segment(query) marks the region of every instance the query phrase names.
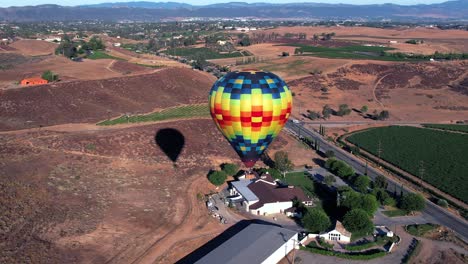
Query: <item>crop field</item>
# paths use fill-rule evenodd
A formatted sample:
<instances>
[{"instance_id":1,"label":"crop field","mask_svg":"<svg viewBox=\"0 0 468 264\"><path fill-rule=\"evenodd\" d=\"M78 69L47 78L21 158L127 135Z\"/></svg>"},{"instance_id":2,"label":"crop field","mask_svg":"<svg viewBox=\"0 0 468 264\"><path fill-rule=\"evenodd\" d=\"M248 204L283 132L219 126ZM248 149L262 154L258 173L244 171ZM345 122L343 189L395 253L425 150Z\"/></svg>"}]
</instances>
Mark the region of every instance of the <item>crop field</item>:
<instances>
[{"instance_id":1,"label":"crop field","mask_svg":"<svg viewBox=\"0 0 468 264\"><path fill-rule=\"evenodd\" d=\"M468 203L468 182L466 179L466 173L468 170L468 164L465 159L468 155L468 135L413 127L406 127L393 126L370 129L350 135L346 140L377 156L380 142L381 158L406 171L418 177L423 173L423 180L429 183L443 191Z\"/></svg>"},{"instance_id":2,"label":"crop field","mask_svg":"<svg viewBox=\"0 0 468 264\"><path fill-rule=\"evenodd\" d=\"M421 60L419 59L410 59L412 58L390 56L386 51L394 50L394 48L374 46L355 46L335 47L331 47L313 46L301 44L287 44L287 46L294 46L298 48L298 51L304 53L300 55L307 56L312 56L325 58L352 59L365 59L372 60L395 61L410 61Z\"/></svg>"},{"instance_id":3,"label":"crop field","mask_svg":"<svg viewBox=\"0 0 468 264\"><path fill-rule=\"evenodd\" d=\"M126 116L125 115L115 119L104 121L97 124L99 125L103 125L107 126L112 125L130 123L135 123L156 121L160 121L164 120L185 118L198 117L209 117L209 112L208 107L205 103L200 105L194 105L182 106L166 109L161 111L148 114L144 115Z\"/></svg>"},{"instance_id":4,"label":"crop field","mask_svg":"<svg viewBox=\"0 0 468 264\"><path fill-rule=\"evenodd\" d=\"M439 129L443 130L456 131L468 133L468 125L442 124L423 124L424 127L431 128Z\"/></svg>"},{"instance_id":5,"label":"crop field","mask_svg":"<svg viewBox=\"0 0 468 264\"><path fill-rule=\"evenodd\" d=\"M119 57L112 56L104 52L100 51L95 51L86 58L94 60L99 59L109 59L124 60L121 58L117 58Z\"/></svg>"},{"instance_id":6,"label":"crop field","mask_svg":"<svg viewBox=\"0 0 468 264\"><path fill-rule=\"evenodd\" d=\"M185 57L191 59L199 57L201 57L205 59L218 59L248 56L252 54L243 53L238 51L230 53L219 53L208 48L202 48L180 48L170 49L163 52L169 55L171 55Z\"/></svg>"}]
</instances>

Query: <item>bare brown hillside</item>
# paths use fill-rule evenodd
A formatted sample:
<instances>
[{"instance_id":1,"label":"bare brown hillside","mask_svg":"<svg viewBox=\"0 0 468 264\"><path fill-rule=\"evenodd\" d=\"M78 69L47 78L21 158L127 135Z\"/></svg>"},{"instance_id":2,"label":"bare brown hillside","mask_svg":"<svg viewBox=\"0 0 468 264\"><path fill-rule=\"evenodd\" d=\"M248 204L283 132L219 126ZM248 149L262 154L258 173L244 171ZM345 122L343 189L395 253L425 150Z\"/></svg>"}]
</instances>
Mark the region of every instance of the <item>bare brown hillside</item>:
<instances>
[{"instance_id":1,"label":"bare brown hillside","mask_svg":"<svg viewBox=\"0 0 468 264\"><path fill-rule=\"evenodd\" d=\"M95 122L127 113L132 114L150 112L157 108L164 108L182 104L199 103L206 102L209 89L216 78L209 75L184 68L171 68L162 70L152 74L99 80L66 82L3 91L0 97L0 130L11 130L68 123Z\"/></svg>"}]
</instances>

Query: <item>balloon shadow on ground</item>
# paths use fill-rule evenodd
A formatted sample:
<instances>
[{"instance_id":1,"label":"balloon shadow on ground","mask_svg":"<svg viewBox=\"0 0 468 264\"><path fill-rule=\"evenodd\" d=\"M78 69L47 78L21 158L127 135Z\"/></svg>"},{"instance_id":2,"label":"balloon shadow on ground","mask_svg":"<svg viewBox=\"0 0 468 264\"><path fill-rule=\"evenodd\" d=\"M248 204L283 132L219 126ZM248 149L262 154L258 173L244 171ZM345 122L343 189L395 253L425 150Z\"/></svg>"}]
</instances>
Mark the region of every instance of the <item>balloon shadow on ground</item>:
<instances>
[{"instance_id":1,"label":"balloon shadow on ground","mask_svg":"<svg viewBox=\"0 0 468 264\"><path fill-rule=\"evenodd\" d=\"M185 144L185 137L181 132L176 129L170 128L165 128L158 131L155 136L155 142L159 147L167 156L171 161L175 163L183 149Z\"/></svg>"}]
</instances>

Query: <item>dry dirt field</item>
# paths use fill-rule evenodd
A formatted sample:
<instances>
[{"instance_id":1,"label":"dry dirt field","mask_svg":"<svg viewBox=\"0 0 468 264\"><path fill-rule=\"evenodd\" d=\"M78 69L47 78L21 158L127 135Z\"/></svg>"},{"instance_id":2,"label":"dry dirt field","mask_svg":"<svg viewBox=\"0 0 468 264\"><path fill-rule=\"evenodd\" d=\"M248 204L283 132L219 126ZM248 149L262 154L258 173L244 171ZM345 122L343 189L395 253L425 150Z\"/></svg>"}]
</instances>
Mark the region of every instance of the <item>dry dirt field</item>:
<instances>
[{"instance_id":1,"label":"dry dirt field","mask_svg":"<svg viewBox=\"0 0 468 264\"><path fill-rule=\"evenodd\" d=\"M167 68L152 74L148 74L99 80L63 82L23 88L4 90L0 97L0 130L11 130L70 123L85 123L90 122L95 123L113 117L117 117L127 113L132 114L151 112L158 109L185 104L190 104L206 102L208 92L215 78L205 73L185 68Z\"/></svg>"},{"instance_id":2,"label":"dry dirt field","mask_svg":"<svg viewBox=\"0 0 468 264\"><path fill-rule=\"evenodd\" d=\"M335 39L382 43L388 43L391 39L400 42L396 44L391 44L391 47L412 52L417 52L419 48L423 53L432 53L437 50L440 52L468 52L468 32L460 30L442 30L435 28L428 28L422 27L412 28L384 29L365 27L333 27L283 27L255 32L255 34L262 33L268 34L273 32L281 34L288 33L306 33L309 39L315 34L336 32ZM422 48L417 45L412 45L400 44L410 39L423 39L425 43Z\"/></svg>"},{"instance_id":3,"label":"dry dirt field","mask_svg":"<svg viewBox=\"0 0 468 264\"><path fill-rule=\"evenodd\" d=\"M286 151L289 155L289 157L293 163L294 167L300 167L304 168L304 165L311 165L315 164L313 160L322 158L314 151L285 132L282 132L274 142L270 146L268 149L268 154L272 159L275 153L279 151Z\"/></svg>"},{"instance_id":4,"label":"dry dirt field","mask_svg":"<svg viewBox=\"0 0 468 264\"><path fill-rule=\"evenodd\" d=\"M197 201L197 193L209 193L213 188L206 179L206 172L223 161L237 161L236 155L209 119L148 125L123 129L112 128L95 132L90 131L58 132L46 129L24 132L13 132L0 134L0 205L2 213L0 217L0 245L3 249L0 255L0 263L129 263L150 254L170 264L195 249L226 228L207 214L203 202ZM175 167L155 143L155 134L162 128L173 128L183 133L185 144ZM185 245L185 250L175 255L169 251L171 245L184 241L188 238L205 238L194 244Z\"/></svg>"},{"instance_id":5,"label":"dry dirt field","mask_svg":"<svg viewBox=\"0 0 468 264\"><path fill-rule=\"evenodd\" d=\"M8 45L9 47L13 48L15 53L19 53L23 55L32 56L49 55L54 54L55 50L56 49L58 45L54 43L44 41L40 40L34 40L25 39L17 41L16 41Z\"/></svg>"},{"instance_id":6,"label":"dry dirt field","mask_svg":"<svg viewBox=\"0 0 468 264\"><path fill-rule=\"evenodd\" d=\"M139 54L129 50L122 48L118 47L108 46L106 49L110 55L127 60L132 63L136 63L140 64L165 67L189 67L189 65L185 64L166 58L150 54Z\"/></svg>"},{"instance_id":7,"label":"dry dirt field","mask_svg":"<svg viewBox=\"0 0 468 264\"><path fill-rule=\"evenodd\" d=\"M252 64L235 66L233 69L253 68L271 71L285 79L295 95L293 113L298 118L308 110L321 111L324 105L328 104L336 110L340 104L347 104L352 108L360 109L364 104L369 107L369 114L374 111L389 110L391 115L390 120L403 121L450 122L454 120L465 120L468 112L468 88L467 84L468 72L468 64L464 62L404 63L318 58L306 56L290 56ZM331 116L332 121L352 120L357 121L366 121L358 111L353 111L349 116L343 117ZM271 48L272 53L277 52Z\"/></svg>"}]
</instances>

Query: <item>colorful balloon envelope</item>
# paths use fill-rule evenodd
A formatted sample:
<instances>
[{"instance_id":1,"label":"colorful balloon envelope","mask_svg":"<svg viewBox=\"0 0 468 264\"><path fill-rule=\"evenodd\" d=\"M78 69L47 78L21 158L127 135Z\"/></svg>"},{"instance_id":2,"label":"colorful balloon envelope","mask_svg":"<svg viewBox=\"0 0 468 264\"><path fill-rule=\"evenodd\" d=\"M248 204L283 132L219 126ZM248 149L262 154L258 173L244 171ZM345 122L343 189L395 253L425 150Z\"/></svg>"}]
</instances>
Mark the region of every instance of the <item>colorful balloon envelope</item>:
<instances>
[{"instance_id":1,"label":"colorful balloon envelope","mask_svg":"<svg viewBox=\"0 0 468 264\"><path fill-rule=\"evenodd\" d=\"M290 90L282 79L273 73L253 70L245 70L228 73L214 84L209 95L210 112L213 119L220 130L238 154L244 164L248 167L253 167L256 162L282 129L291 113L292 105L292 95Z\"/></svg>"}]
</instances>

